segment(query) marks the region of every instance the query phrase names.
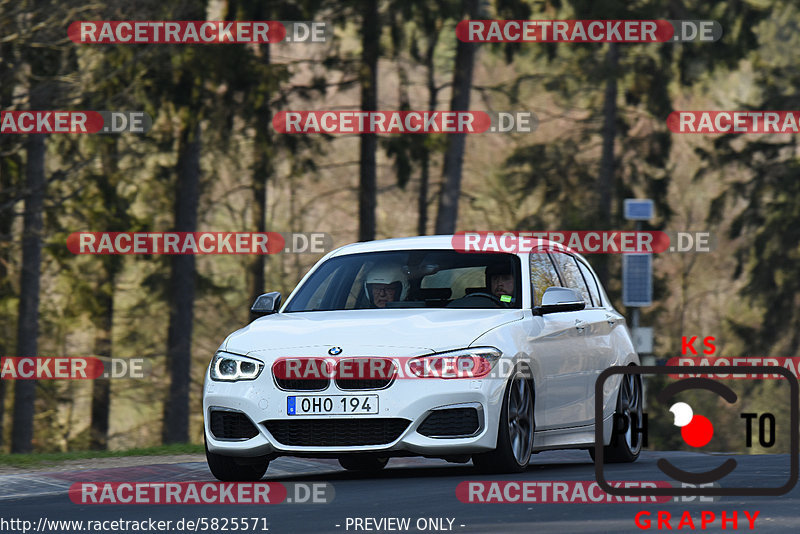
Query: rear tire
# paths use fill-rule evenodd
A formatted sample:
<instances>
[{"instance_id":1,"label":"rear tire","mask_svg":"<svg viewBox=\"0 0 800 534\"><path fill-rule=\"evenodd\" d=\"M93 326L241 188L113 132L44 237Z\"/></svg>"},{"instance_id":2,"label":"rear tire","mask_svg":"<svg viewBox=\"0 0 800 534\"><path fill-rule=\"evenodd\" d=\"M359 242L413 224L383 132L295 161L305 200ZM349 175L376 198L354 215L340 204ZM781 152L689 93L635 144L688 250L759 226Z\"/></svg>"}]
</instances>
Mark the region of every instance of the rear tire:
<instances>
[{"instance_id":1,"label":"rear tire","mask_svg":"<svg viewBox=\"0 0 800 534\"><path fill-rule=\"evenodd\" d=\"M376 472L381 470L387 465L389 458L387 457L378 457L370 455L350 455L341 457L338 459L339 463L344 469L352 471L371 472Z\"/></svg>"},{"instance_id":2,"label":"rear tire","mask_svg":"<svg viewBox=\"0 0 800 534\"><path fill-rule=\"evenodd\" d=\"M534 437L534 394L529 375L518 368L513 374L506 388L500 417L496 449L492 451L473 455L473 463L480 471L495 473L518 473L526 470L532 453Z\"/></svg>"},{"instance_id":3,"label":"rear tire","mask_svg":"<svg viewBox=\"0 0 800 534\"><path fill-rule=\"evenodd\" d=\"M257 481L261 479L267 471L269 464L269 460L267 456L244 458L232 457L210 452L206 443L205 450L208 465L211 472L214 477L221 481L227 482L250 481Z\"/></svg>"},{"instance_id":4,"label":"rear tire","mask_svg":"<svg viewBox=\"0 0 800 534\"><path fill-rule=\"evenodd\" d=\"M643 394L641 374L623 374L618 397L613 424L611 443L603 448L603 463L630 463L636 461L640 455L642 443L641 434L632 431L633 427L640 427L643 417ZM589 451L591 458L595 460L595 448L591 447ZM616 428L618 424L621 428Z\"/></svg>"}]
</instances>

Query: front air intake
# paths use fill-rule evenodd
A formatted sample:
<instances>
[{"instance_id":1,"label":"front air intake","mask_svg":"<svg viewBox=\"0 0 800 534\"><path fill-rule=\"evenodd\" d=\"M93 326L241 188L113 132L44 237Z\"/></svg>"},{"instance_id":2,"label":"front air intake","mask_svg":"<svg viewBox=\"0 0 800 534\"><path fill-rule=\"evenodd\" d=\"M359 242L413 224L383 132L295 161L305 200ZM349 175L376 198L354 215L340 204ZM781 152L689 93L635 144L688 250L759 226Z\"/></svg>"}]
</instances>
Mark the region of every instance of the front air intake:
<instances>
[{"instance_id":1,"label":"front air intake","mask_svg":"<svg viewBox=\"0 0 800 534\"><path fill-rule=\"evenodd\" d=\"M210 414L210 429L212 434L216 439L225 440L244 440L252 438L259 434L256 427L244 413L224 410L212 410Z\"/></svg>"},{"instance_id":2,"label":"front air intake","mask_svg":"<svg viewBox=\"0 0 800 534\"><path fill-rule=\"evenodd\" d=\"M262 423L279 443L291 446L306 446L313 447L381 445L392 443L401 435L410 424L409 420L397 418L367 418L363 419L327 419L269 420Z\"/></svg>"},{"instance_id":3,"label":"front air intake","mask_svg":"<svg viewBox=\"0 0 800 534\"><path fill-rule=\"evenodd\" d=\"M454 408L437 410L428 415L421 425L418 427L417 432L427 437L440 438L469 437L477 433L480 427L478 410L474 408Z\"/></svg>"}]
</instances>

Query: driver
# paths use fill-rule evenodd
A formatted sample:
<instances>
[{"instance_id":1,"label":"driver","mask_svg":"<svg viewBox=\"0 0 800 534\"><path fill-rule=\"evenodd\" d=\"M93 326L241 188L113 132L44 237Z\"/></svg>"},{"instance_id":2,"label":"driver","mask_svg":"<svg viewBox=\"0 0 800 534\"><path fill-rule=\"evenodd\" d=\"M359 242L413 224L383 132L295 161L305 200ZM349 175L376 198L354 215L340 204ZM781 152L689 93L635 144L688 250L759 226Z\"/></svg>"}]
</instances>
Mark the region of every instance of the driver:
<instances>
[{"instance_id":1,"label":"driver","mask_svg":"<svg viewBox=\"0 0 800 534\"><path fill-rule=\"evenodd\" d=\"M368 300L371 305L376 308L385 308L388 302L395 302L403 299L407 290L408 284L407 279L397 266L383 266L374 267L365 279L365 291Z\"/></svg>"},{"instance_id":2,"label":"driver","mask_svg":"<svg viewBox=\"0 0 800 534\"><path fill-rule=\"evenodd\" d=\"M510 302L514 295L515 289L515 281L514 276L511 270L511 265L505 264L492 265L486 268L486 279L487 287L494 296L506 303Z\"/></svg>"}]
</instances>

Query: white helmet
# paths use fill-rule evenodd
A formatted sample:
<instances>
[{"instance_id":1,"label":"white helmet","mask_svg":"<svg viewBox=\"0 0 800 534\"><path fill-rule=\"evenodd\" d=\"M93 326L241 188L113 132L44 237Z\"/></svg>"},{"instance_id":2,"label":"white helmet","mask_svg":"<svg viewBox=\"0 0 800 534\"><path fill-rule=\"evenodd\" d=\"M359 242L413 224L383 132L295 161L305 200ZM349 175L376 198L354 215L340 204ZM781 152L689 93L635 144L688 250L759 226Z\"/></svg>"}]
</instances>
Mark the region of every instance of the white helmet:
<instances>
[{"instance_id":1,"label":"white helmet","mask_svg":"<svg viewBox=\"0 0 800 534\"><path fill-rule=\"evenodd\" d=\"M407 295L409 286L407 278L398 266L390 265L381 265L373 268L366 277L364 284L365 294L370 304L375 305L372 301L372 293L369 287L370 284L396 284L395 299L397 301L403 300Z\"/></svg>"}]
</instances>

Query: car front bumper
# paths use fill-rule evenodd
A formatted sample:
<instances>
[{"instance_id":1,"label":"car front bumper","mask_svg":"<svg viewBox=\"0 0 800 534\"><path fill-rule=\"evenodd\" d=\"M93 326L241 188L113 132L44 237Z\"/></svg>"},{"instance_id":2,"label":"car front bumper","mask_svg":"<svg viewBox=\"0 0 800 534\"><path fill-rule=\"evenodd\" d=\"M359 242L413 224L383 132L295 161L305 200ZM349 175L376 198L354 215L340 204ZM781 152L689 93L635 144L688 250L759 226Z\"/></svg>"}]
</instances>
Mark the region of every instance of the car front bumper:
<instances>
[{"instance_id":1,"label":"car front bumper","mask_svg":"<svg viewBox=\"0 0 800 534\"><path fill-rule=\"evenodd\" d=\"M249 381L223 382L211 380L207 372L203 395L204 427L208 451L229 456L293 455L298 456L330 455L365 452L384 453L388 455L416 454L430 456L464 455L492 450L496 444L498 421L504 388L504 380L497 378L482 379L398 378L385 390L339 390L333 382L324 391L283 391L276 386L268 369L258 379ZM356 444L328 446L319 446L307 443L301 445L282 443L268 430L266 422L279 421L291 422L298 428L302 428L308 420L314 420L352 425L347 421L377 419L405 419L411 423L391 442L374 445ZM287 414L288 397L307 395L378 395L378 413L366 415L292 415ZM418 432L419 427L433 411L465 407L477 409L478 429L471 435L464 437L429 437ZM218 409L243 413L257 429L257 435L248 439L218 439L210 429L211 412Z\"/></svg>"}]
</instances>

